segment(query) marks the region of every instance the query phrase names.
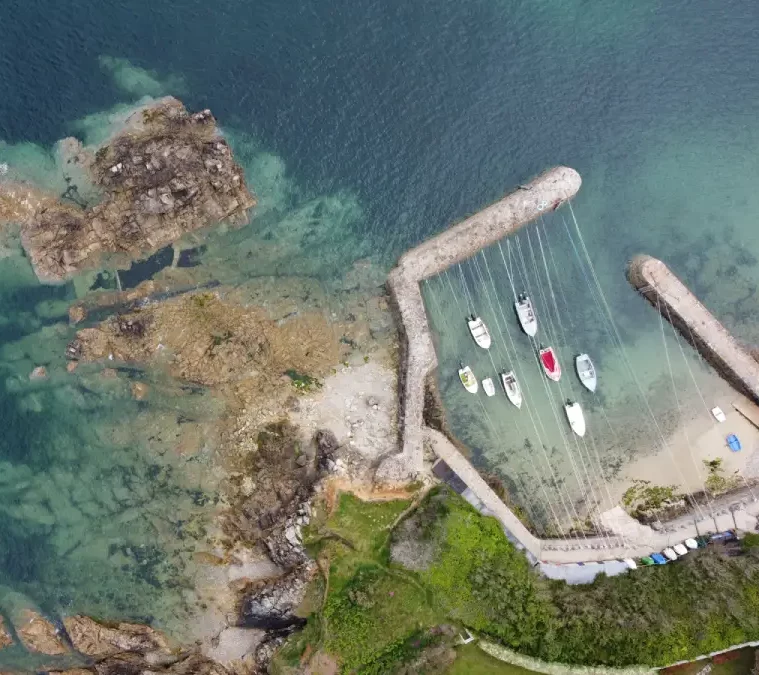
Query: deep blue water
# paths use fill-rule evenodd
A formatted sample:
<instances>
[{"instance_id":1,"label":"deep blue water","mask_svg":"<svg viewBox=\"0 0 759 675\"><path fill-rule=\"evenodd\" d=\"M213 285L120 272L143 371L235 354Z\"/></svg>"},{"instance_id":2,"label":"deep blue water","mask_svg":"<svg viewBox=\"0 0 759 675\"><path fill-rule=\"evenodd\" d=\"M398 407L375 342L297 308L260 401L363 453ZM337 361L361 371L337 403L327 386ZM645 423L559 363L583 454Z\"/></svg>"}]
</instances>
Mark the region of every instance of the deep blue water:
<instances>
[{"instance_id":1,"label":"deep blue water","mask_svg":"<svg viewBox=\"0 0 759 675\"><path fill-rule=\"evenodd\" d=\"M0 4L0 132L0 162L29 156L28 142L45 148L80 128L73 123L153 90L136 85L129 94L98 61L104 56L126 59L133 67L150 70L191 108L210 107L226 130L262 201L274 205L238 236L253 246L264 230L276 239L294 232L293 259L308 273L335 276L354 258L370 254L386 268L402 250L488 202L543 169L562 162L578 169L585 181L576 205L612 303L624 305L633 297L622 276L624 261L642 249L664 258L707 300L728 302L725 319L746 340L756 340L755 262L759 254L759 232L755 227L759 93L759 13L751 3L706 1L472 0L464 4L442 0L218 1L6 0ZM22 258L0 259L2 367L9 373L0 389L0 418L6 438L0 444L0 461L40 479L97 456L107 474L109 464L92 436L80 437L83 413L104 424L117 418L128 394L77 406L69 395L56 395L52 383L33 403L20 383L38 361L60 365L68 333L44 327L61 319L77 291L73 284L58 288L38 287ZM57 594L58 573L50 569L58 523L34 523L17 510L0 528L0 585L22 586L41 605ZM98 588L68 588L69 599L53 605L134 615L153 614L140 606L139 580L122 584L123 598L92 604ZM130 470L145 471L151 455L135 441L130 451ZM619 317L629 336L646 332L639 310ZM735 250L743 251L726 288L718 282ZM297 245L304 222L317 244L303 251ZM82 561L55 561L69 580ZM235 263L230 266L242 275L260 272ZM107 571L110 557L90 557Z\"/></svg>"}]
</instances>

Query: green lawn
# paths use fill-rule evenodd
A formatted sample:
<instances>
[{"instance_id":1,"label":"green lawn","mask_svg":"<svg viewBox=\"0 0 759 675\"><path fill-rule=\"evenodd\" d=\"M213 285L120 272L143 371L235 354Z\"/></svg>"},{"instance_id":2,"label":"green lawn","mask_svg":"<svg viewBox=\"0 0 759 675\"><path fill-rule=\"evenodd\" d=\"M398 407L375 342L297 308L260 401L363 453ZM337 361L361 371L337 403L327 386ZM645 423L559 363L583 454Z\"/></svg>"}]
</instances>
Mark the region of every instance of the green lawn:
<instances>
[{"instance_id":1,"label":"green lawn","mask_svg":"<svg viewBox=\"0 0 759 675\"><path fill-rule=\"evenodd\" d=\"M537 675L533 672L501 661L492 657L483 651L474 642L456 648L457 656L455 661L451 668L447 671L446 675Z\"/></svg>"},{"instance_id":2,"label":"green lawn","mask_svg":"<svg viewBox=\"0 0 759 675\"><path fill-rule=\"evenodd\" d=\"M416 573L389 562L392 525L409 506L409 501L363 502L352 495L342 494L332 515L316 515L303 537L328 574L318 584L305 631L290 638L278 661L294 666L306 650L327 652L338 659L343 672L368 675L393 673L398 664L415 660L427 646L449 640L429 630L442 624L468 627L516 651L548 661L584 665L662 665L759 638L759 551L753 549L744 556L730 559L717 549L696 550L679 563L611 578L599 577L592 585L572 586L540 578L529 566L524 556L507 541L495 519L483 517L457 496L444 488L432 492L413 513L412 536L406 541L429 542L434 555L425 569ZM513 672L521 669L495 661L473 645L465 647L450 672ZM714 675L746 675L742 665L733 663L715 668Z\"/></svg>"}]
</instances>

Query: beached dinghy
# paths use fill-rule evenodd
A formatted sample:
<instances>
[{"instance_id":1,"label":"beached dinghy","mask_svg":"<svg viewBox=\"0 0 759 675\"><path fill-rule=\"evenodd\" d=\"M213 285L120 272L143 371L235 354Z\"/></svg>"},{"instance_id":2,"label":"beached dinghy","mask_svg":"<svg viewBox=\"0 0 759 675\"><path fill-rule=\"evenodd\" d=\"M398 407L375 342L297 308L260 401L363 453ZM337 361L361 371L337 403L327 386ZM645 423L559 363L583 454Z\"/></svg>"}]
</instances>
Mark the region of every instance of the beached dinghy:
<instances>
[{"instance_id":1,"label":"beached dinghy","mask_svg":"<svg viewBox=\"0 0 759 675\"><path fill-rule=\"evenodd\" d=\"M531 337L535 336L537 331L537 322L532 303L529 297L524 293L520 293L515 304L515 308L521 327L526 334Z\"/></svg>"},{"instance_id":2,"label":"beached dinghy","mask_svg":"<svg viewBox=\"0 0 759 675\"><path fill-rule=\"evenodd\" d=\"M568 400L565 405L565 410L568 421L574 433L581 437L585 435L586 427L583 412L579 403Z\"/></svg>"},{"instance_id":3,"label":"beached dinghy","mask_svg":"<svg viewBox=\"0 0 759 675\"><path fill-rule=\"evenodd\" d=\"M495 396L495 387L492 378L487 378L482 381L484 391L488 397Z\"/></svg>"},{"instance_id":4,"label":"beached dinghy","mask_svg":"<svg viewBox=\"0 0 759 675\"><path fill-rule=\"evenodd\" d=\"M559 363L555 352L552 347L541 347L539 351L539 356L541 364L547 377L554 381L559 381L561 374L561 367Z\"/></svg>"},{"instance_id":5,"label":"beached dinghy","mask_svg":"<svg viewBox=\"0 0 759 675\"><path fill-rule=\"evenodd\" d=\"M589 391L593 392L596 390L597 382L597 377L595 368L588 354L580 354L575 361L577 375L581 382Z\"/></svg>"},{"instance_id":6,"label":"beached dinghy","mask_svg":"<svg viewBox=\"0 0 759 675\"><path fill-rule=\"evenodd\" d=\"M518 408L521 408L522 402L522 395L520 386L513 371L508 371L510 372L501 373L501 380L506 394L511 403Z\"/></svg>"},{"instance_id":7,"label":"beached dinghy","mask_svg":"<svg viewBox=\"0 0 759 675\"><path fill-rule=\"evenodd\" d=\"M478 389L478 384L477 380L469 366L464 367L462 363L458 372L461 381L467 391L471 393L477 393Z\"/></svg>"},{"instance_id":8,"label":"beached dinghy","mask_svg":"<svg viewBox=\"0 0 759 675\"><path fill-rule=\"evenodd\" d=\"M491 345L491 337L488 329L484 322L481 318L474 315L470 315L467 320L469 330L477 345L484 349L488 349Z\"/></svg>"}]
</instances>

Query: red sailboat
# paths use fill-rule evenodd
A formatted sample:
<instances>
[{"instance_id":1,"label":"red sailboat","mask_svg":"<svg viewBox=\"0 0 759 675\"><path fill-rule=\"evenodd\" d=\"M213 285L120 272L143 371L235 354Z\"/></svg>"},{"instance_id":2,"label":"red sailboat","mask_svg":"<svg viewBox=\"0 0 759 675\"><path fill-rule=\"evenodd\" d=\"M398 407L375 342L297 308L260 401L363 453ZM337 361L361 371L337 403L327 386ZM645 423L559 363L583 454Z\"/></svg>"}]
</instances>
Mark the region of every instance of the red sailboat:
<instances>
[{"instance_id":1,"label":"red sailboat","mask_svg":"<svg viewBox=\"0 0 759 675\"><path fill-rule=\"evenodd\" d=\"M541 364L547 377L554 381L559 381L561 374L561 367L558 361L556 353L552 347L541 347L539 351L539 356Z\"/></svg>"}]
</instances>

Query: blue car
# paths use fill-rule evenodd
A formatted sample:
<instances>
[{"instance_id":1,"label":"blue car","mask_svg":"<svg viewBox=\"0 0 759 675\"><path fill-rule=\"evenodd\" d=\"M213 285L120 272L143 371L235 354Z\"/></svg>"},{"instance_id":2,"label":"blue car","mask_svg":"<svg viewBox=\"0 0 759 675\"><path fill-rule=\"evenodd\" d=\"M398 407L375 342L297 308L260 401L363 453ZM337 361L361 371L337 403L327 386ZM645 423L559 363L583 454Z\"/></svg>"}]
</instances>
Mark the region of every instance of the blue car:
<instances>
[{"instance_id":1,"label":"blue car","mask_svg":"<svg viewBox=\"0 0 759 675\"><path fill-rule=\"evenodd\" d=\"M660 553L654 553L650 556L656 565L665 565L668 561L666 557Z\"/></svg>"},{"instance_id":2,"label":"blue car","mask_svg":"<svg viewBox=\"0 0 759 675\"><path fill-rule=\"evenodd\" d=\"M722 543L737 540L737 535L733 530L730 530L716 534L710 536L710 541L713 543Z\"/></svg>"}]
</instances>

